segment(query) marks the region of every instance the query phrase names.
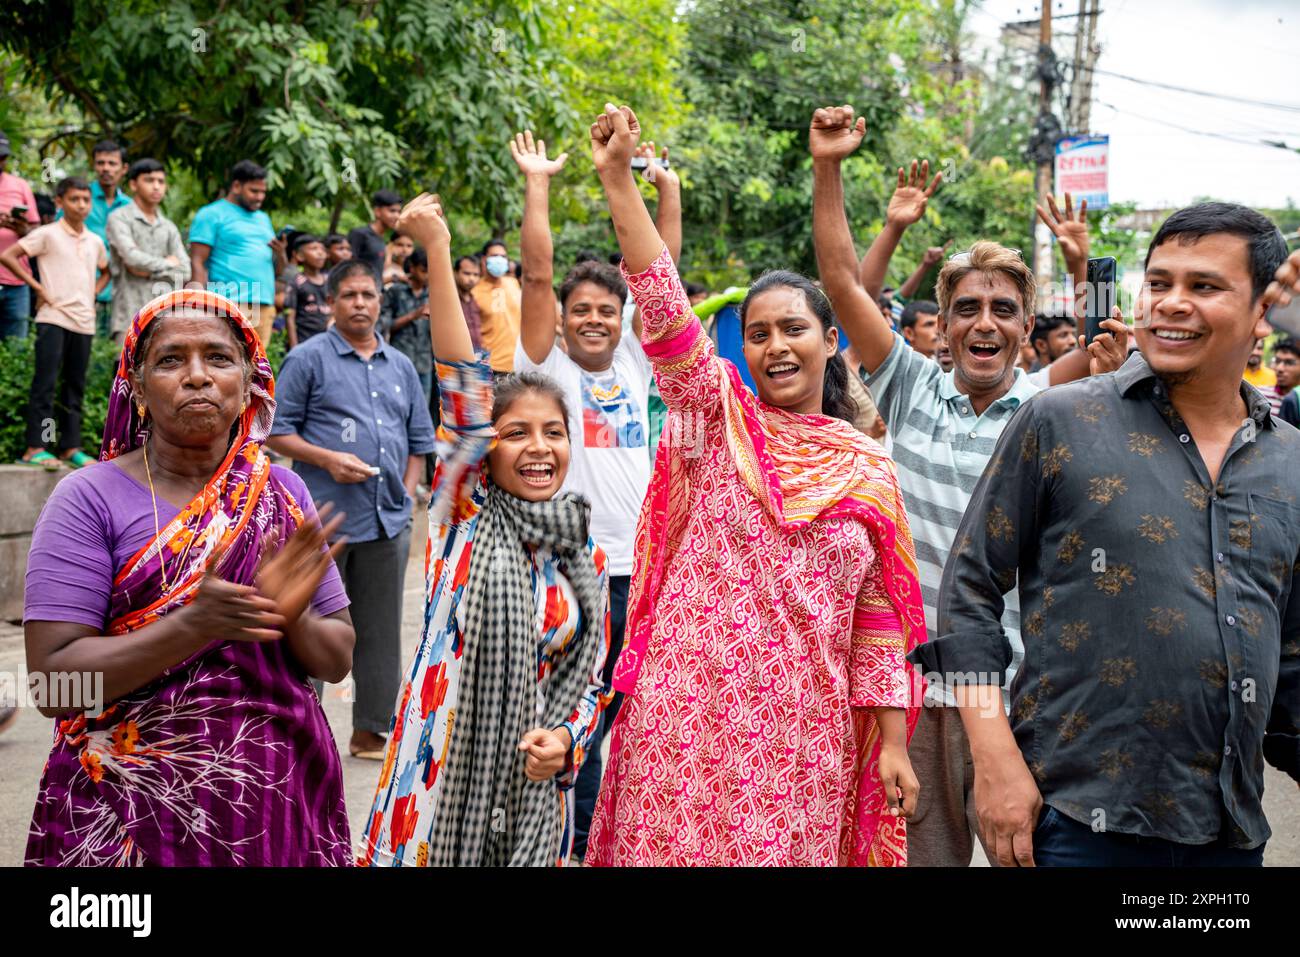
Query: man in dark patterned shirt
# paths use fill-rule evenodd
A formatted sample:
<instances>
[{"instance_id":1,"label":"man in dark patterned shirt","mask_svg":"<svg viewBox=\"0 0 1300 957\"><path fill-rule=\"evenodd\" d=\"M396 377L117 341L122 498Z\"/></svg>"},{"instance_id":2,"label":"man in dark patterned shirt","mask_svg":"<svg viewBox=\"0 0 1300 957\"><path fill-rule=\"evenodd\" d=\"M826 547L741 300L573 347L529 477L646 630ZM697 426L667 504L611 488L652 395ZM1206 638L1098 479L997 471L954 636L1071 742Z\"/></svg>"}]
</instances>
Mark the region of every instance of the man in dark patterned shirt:
<instances>
[{"instance_id":1,"label":"man in dark patterned shirt","mask_svg":"<svg viewBox=\"0 0 1300 957\"><path fill-rule=\"evenodd\" d=\"M1279 270L1287 251L1279 230L1257 212L1227 204L1202 204L1171 215L1151 243L1137 325L1140 350L1119 371L1039 393L1011 418L966 511L942 581L937 640L914 651L914 661L955 688L975 765L975 805L985 839L1002 865L1259 865L1270 831L1261 806L1265 759L1300 781L1300 597L1292 594L1300 573L1300 432L1270 415L1269 404L1240 377L1271 302L1296 281L1300 252ZM1012 689L1010 721L1000 707L997 686L1012 655L998 618L1018 575L1025 657Z\"/></svg>"},{"instance_id":2,"label":"man in dark patterned shirt","mask_svg":"<svg viewBox=\"0 0 1300 957\"><path fill-rule=\"evenodd\" d=\"M427 252L417 248L406 259L407 279L395 281L385 290L380 319L380 328L387 336L392 345L411 360L420 379L426 402L430 400L433 388L433 357L429 328L427 274Z\"/></svg>"}]
</instances>

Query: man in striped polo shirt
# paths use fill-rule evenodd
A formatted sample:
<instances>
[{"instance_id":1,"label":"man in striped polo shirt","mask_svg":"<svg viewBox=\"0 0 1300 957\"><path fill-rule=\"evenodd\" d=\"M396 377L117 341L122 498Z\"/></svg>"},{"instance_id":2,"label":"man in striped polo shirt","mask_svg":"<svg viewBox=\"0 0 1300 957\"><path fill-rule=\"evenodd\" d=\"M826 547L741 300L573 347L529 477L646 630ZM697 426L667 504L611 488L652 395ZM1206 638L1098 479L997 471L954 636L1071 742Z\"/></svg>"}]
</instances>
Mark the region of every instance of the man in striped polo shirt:
<instances>
[{"instance_id":1,"label":"man in striped polo shirt","mask_svg":"<svg viewBox=\"0 0 1300 957\"><path fill-rule=\"evenodd\" d=\"M944 374L937 362L915 351L896 333L863 362L862 376L893 436L893 454L914 540L929 640L935 639L939 585L958 525L1002 431L1012 414L1041 388L1015 365L1021 336L1032 326L1035 284L1033 274L1017 254L994 243L977 243L964 259L956 256L941 271L937 293L954 361L954 370ZM916 813L908 824L909 866L968 866L978 828L972 799L973 766L951 690L931 680L921 718L908 748L922 790ZM1014 674L1023 656L1016 593L1009 594L1002 622L1014 653L1008 674Z\"/></svg>"},{"instance_id":2,"label":"man in striped polo shirt","mask_svg":"<svg viewBox=\"0 0 1300 957\"><path fill-rule=\"evenodd\" d=\"M960 521L1003 428L1018 406L1044 387L1118 368L1126 356L1125 326L1114 318L1103 324L1114 332L1067 354L1041 372L1039 385L1016 367L1020 342L1032 330L1036 292L1034 276L1016 251L986 241L950 258L937 279L939 321L955 366L946 374L935 360L912 349L863 290L844 205L840 163L859 143L864 132L849 106L820 110L815 120L823 144L830 134L827 123L838 123L844 147L814 156L813 231L820 276L861 362L860 375L886 421L914 542L929 639L935 638L939 584ZM974 766L952 694L938 683L909 744L909 756L922 788L917 809L908 822L908 865L969 866L977 824L972 796ZM1051 202L1040 214L1057 237L1080 295L1086 291L1087 219L1067 205L1064 217ZM1018 613L1011 594L1003 621L1015 655L1007 680L1009 685L1022 654Z\"/></svg>"}]
</instances>

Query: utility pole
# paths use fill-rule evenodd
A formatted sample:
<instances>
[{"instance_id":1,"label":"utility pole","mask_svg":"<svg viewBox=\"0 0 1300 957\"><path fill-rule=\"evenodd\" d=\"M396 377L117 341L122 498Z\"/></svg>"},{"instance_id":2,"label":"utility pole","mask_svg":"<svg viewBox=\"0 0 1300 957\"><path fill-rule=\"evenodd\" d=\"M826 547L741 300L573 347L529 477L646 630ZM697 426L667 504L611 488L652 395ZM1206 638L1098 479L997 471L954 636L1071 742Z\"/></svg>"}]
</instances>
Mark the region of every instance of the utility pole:
<instances>
[{"instance_id":1,"label":"utility pole","mask_svg":"<svg viewBox=\"0 0 1300 957\"><path fill-rule=\"evenodd\" d=\"M1071 134L1085 135L1090 132L1090 111L1094 70L1101 51L1096 39L1096 35L1099 0L1080 0L1078 13L1072 74L1068 123Z\"/></svg>"},{"instance_id":2,"label":"utility pole","mask_svg":"<svg viewBox=\"0 0 1300 957\"><path fill-rule=\"evenodd\" d=\"M1052 92L1058 81L1057 62L1051 46L1051 0L1041 0L1040 25L1037 72L1040 83L1040 107L1029 149L1037 168L1035 182L1035 204L1053 192L1053 172L1056 143L1060 136L1060 125L1052 111ZM1052 234L1046 225L1037 220L1031 208L1034 242L1034 271L1038 288L1038 308L1043 310L1050 301L1050 287L1054 278L1053 264Z\"/></svg>"}]
</instances>

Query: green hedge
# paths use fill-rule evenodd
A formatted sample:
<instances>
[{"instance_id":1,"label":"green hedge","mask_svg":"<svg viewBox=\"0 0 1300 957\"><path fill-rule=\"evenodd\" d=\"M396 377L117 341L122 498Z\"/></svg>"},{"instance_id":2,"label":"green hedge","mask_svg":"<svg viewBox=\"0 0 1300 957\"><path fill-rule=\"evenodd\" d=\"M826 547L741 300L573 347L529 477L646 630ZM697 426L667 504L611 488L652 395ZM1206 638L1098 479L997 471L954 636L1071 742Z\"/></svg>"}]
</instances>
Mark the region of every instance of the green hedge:
<instances>
[{"instance_id":1,"label":"green hedge","mask_svg":"<svg viewBox=\"0 0 1300 957\"><path fill-rule=\"evenodd\" d=\"M25 431L26 413L34 367L35 324L26 338L8 338L0 341L0 406L7 410L0 424L0 464L17 461L26 450ZM98 337L93 342L83 405L83 447L90 455L97 455L101 442L111 384L116 373L120 350L111 340ZM273 368L278 370L285 351L285 336L278 331L272 338L269 357Z\"/></svg>"}]
</instances>

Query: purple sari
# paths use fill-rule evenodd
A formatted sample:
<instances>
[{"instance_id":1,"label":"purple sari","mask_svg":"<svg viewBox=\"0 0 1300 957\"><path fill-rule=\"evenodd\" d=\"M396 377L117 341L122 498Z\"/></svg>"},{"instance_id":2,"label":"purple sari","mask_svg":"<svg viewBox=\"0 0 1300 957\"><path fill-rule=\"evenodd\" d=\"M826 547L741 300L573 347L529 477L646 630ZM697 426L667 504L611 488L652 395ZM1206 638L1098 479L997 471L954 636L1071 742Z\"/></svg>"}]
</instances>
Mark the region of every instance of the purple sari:
<instances>
[{"instance_id":1,"label":"purple sari","mask_svg":"<svg viewBox=\"0 0 1300 957\"><path fill-rule=\"evenodd\" d=\"M330 728L305 671L284 642L252 643L231 640L213 643L139 689L107 705L101 716L80 715L56 722L53 746L43 775L29 835L26 864L54 866L138 865L191 866L253 865L296 866L349 864L352 858L339 757ZM227 456L203 490L115 574L106 631L128 642L132 633L192 601L207 566L229 581L250 585L261 554L278 547L304 519L304 508L274 473L262 448L274 416L274 380L258 336L232 302L208 292L187 290L157 298L138 313L127 336L110 402L100 459L109 460L141 445L147 433L131 400L129 382L137 339L150 321L165 311L183 306L212 312L236 322L253 358L252 397ZM164 554L168 581L161 575Z\"/></svg>"}]
</instances>

